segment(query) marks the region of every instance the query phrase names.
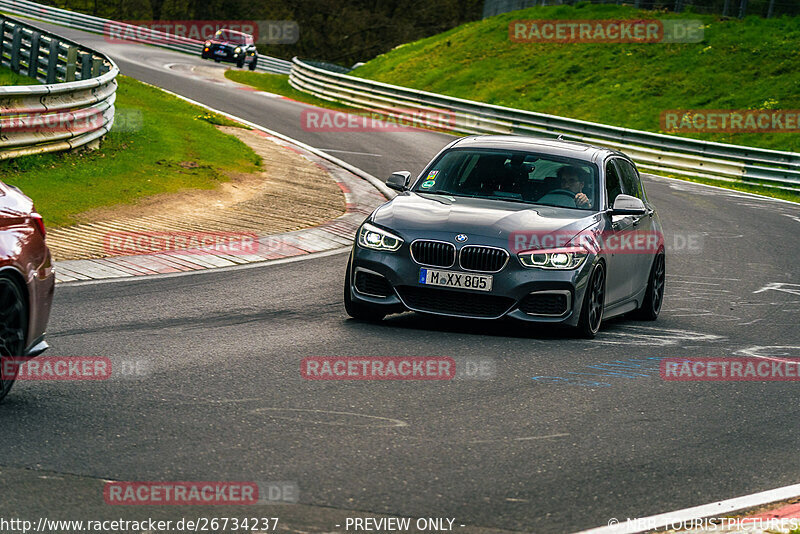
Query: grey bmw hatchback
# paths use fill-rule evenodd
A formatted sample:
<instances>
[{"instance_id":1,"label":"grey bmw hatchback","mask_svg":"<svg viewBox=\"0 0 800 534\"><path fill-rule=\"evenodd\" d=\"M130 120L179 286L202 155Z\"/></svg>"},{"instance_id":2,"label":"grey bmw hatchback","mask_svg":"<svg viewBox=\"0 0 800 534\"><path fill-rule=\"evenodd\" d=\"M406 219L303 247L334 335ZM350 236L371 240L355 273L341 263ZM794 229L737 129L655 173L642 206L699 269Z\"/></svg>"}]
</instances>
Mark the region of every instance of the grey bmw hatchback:
<instances>
[{"instance_id":1,"label":"grey bmw hatchback","mask_svg":"<svg viewBox=\"0 0 800 534\"><path fill-rule=\"evenodd\" d=\"M345 276L344 301L347 313L355 319L379 320L391 313L410 311L447 316L484 319L508 317L523 321L569 325L586 337L595 337L604 319L627 313L655 321L662 307L665 284L665 251L661 223L649 201L634 163L618 151L575 142L516 136L474 136L458 139L444 148L412 183L409 172L395 172L386 183L399 194L375 210L358 229Z\"/></svg>"}]
</instances>

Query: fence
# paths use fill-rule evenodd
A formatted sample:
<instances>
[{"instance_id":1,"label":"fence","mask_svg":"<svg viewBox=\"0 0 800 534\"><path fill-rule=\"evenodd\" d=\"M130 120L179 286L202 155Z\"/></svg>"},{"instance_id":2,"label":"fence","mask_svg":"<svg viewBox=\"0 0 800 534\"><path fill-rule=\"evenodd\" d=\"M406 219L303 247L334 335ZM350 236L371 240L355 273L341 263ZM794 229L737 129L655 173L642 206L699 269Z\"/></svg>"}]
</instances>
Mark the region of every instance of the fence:
<instances>
[{"instance_id":1,"label":"fence","mask_svg":"<svg viewBox=\"0 0 800 534\"><path fill-rule=\"evenodd\" d=\"M114 120L114 105L116 94L118 68L109 58L74 42L36 28L16 19L0 16L1 64L15 72L34 78L46 85L12 86L0 86L0 160L35 153L73 149L97 141L110 130Z\"/></svg>"},{"instance_id":2,"label":"fence","mask_svg":"<svg viewBox=\"0 0 800 534\"><path fill-rule=\"evenodd\" d=\"M377 112L384 116L407 120L410 109L440 117L445 110L449 120L448 127L464 133L520 134L563 138L621 150L630 156L644 170L733 182L746 183L786 190L800 190L800 153L778 151L719 143L641 131L492 105L381 83L327 70L295 57L289 80L293 87L323 99Z\"/></svg>"},{"instance_id":3,"label":"fence","mask_svg":"<svg viewBox=\"0 0 800 534\"><path fill-rule=\"evenodd\" d=\"M117 39L121 36L136 35L135 31L126 32L125 29L136 30L136 26L44 5L26 0L0 0L0 11L33 18L75 29L97 33ZM126 40L148 44L176 51L200 56L203 45L203 41L168 34L156 31L148 31L149 38L145 40L139 40L133 37ZM267 56L259 55L257 68L264 71L281 74L288 74L292 64L288 61Z\"/></svg>"}]
</instances>

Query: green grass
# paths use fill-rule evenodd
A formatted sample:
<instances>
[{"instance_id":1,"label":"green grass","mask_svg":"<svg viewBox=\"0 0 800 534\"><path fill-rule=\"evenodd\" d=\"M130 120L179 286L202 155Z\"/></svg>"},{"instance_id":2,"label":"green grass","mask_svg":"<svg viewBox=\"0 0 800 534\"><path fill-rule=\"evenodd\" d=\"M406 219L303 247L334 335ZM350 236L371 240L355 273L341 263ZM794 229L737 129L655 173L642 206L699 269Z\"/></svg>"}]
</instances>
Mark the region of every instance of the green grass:
<instances>
[{"instance_id":1,"label":"green grass","mask_svg":"<svg viewBox=\"0 0 800 534\"><path fill-rule=\"evenodd\" d=\"M800 17L728 19L685 13L679 15L641 11L621 6L580 4L576 7L560 6L531 8L460 26L450 31L397 48L366 63L351 74L375 80L500 105L655 132L660 131L660 113L665 109L800 109L800 54L796 53L800 35ZM705 25L703 42L691 44L592 44L512 43L508 36L509 23L518 19L617 19L654 18L700 18ZM795 133L703 133L682 135L721 142L800 152L800 137Z\"/></svg>"},{"instance_id":2,"label":"green grass","mask_svg":"<svg viewBox=\"0 0 800 534\"><path fill-rule=\"evenodd\" d=\"M228 179L226 172L256 172L261 162L259 156L237 138L218 131L211 123L226 123L227 119L207 113L204 109L187 103L160 90L127 77L119 76L116 105L117 120L99 150L35 155L0 162L0 173L4 182L18 186L33 200L49 227L56 227L78 222L77 215L89 209L131 203L148 196L190 189L212 189Z\"/></svg>"},{"instance_id":3,"label":"green grass","mask_svg":"<svg viewBox=\"0 0 800 534\"><path fill-rule=\"evenodd\" d=\"M400 46L353 71L353 75L389 83L504 106L661 133L659 116L663 110L686 109L800 109L800 56L795 49L800 37L800 17L730 19L685 13L679 15L642 11L615 5L580 4L574 7L560 6L531 8L460 26L442 34ZM556 44L512 43L508 37L509 22L519 19L627 19L632 18L690 18L704 21L704 41L700 43L670 44ZM692 133L679 135L706 140L787 151L800 151L800 137L795 133ZM293 89L285 76L228 70L228 79L322 107L343 108ZM769 188L705 179L688 180L799 202L799 194Z\"/></svg>"},{"instance_id":4,"label":"green grass","mask_svg":"<svg viewBox=\"0 0 800 534\"><path fill-rule=\"evenodd\" d=\"M248 126L232 120L222 115L208 111L196 117L199 120L201 120L213 125L224 126L237 127L249 130L253 129Z\"/></svg>"},{"instance_id":5,"label":"green grass","mask_svg":"<svg viewBox=\"0 0 800 534\"><path fill-rule=\"evenodd\" d=\"M235 82L248 85L262 91L278 94L298 101L332 109L353 110L350 107L325 100L295 89L289 84L287 75L254 72L235 70L232 69L225 72L225 77Z\"/></svg>"},{"instance_id":6,"label":"green grass","mask_svg":"<svg viewBox=\"0 0 800 534\"><path fill-rule=\"evenodd\" d=\"M8 68L0 67L0 86L23 85L39 85L40 82L32 78L19 74L15 73Z\"/></svg>"}]
</instances>

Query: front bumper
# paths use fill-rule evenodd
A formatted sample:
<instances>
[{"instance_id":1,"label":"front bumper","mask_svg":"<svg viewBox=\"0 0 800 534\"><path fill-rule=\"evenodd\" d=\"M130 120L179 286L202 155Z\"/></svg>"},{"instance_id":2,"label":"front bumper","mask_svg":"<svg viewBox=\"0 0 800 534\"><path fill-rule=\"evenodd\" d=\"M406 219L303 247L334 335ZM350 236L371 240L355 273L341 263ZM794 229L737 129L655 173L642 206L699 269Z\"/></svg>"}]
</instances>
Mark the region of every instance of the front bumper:
<instances>
[{"instance_id":1,"label":"front bumper","mask_svg":"<svg viewBox=\"0 0 800 534\"><path fill-rule=\"evenodd\" d=\"M49 344L44 340L44 335L41 335L25 352L24 357L35 357L40 355L48 349L50 348Z\"/></svg>"},{"instance_id":2,"label":"front bumper","mask_svg":"<svg viewBox=\"0 0 800 534\"><path fill-rule=\"evenodd\" d=\"M214 59L229 62L237 62L246 57L246 52L235 53L233 48L225 47L219 47L212 45L207 52L204 47L204 49L201 54L202 59Z\"/></svg>"},{"instance_id":3,"label":"front bumper","mask_svg":"<svg viewBox=\"0 0 800 534\"><path fill-rule=\"evenodd\" d=\"M397 252L382 252L364 248L356 244L351 254L350 285L351 298L355 301L381 307L388 313L408 310L445 316L484 319L507 317L529 322L577 325L591 268L596 258L590 257L579 268L572 270L531 269L522 266L513 253L503 269L496 273L478 273L465 271L457 265L450 268L430 268L474 274L485 274L493 276L492 290L488 292L461 289L432 287L419 283L420 268L428 268L412 260L407 243ZM362 277L358 273L382 276L391 287L382 292L370 289L380 284L367 285L358 280L361 290L357 287L356 276ZM532 294L539 304L542 298L566 303L565 311L555 313L540 306L530 306L531 300L525 298Z\"/></svg>"}]
</instances>

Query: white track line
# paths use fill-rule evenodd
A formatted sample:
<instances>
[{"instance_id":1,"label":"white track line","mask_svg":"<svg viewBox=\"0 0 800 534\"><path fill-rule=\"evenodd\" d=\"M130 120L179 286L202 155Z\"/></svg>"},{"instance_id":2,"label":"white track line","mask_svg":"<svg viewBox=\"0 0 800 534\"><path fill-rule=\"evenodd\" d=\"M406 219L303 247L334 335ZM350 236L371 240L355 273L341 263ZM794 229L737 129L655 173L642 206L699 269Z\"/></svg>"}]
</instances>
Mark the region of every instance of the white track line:
<instances>
[{"instance_id":1,"label":"white track line","mask_svg":"<svg viewBox=\"0 0 800 534\"><path fill-rule=\"evenodd\" d=\"M360 155L379 157L382 157L382 155L373 153L351 151L335 149L319 149L326 152L347 153L347 154Z\"/></svg>"},{"instance_id":2,"label":"white track line","mask_svg":"<svg viewBox=\"0 0 800 534\"><path fill-rule=\"evenodd\" d=\"M255 268L264 268L282 264L321 258L333 255L342 254L351 250L352 246L345 246L340 248L324 251L298 255L292 257L261 261L224 267L209 268L198 270L167 273L152 274L137 276L131 276L67 282L60 283L58 291L79 286L115 283L149 281L160 279L234 271Z\"/></svg>"},{"instance_id":3,"label":"white track line","mask_svg":"<svg viewBox=\"0 0 800 534\"><path fill-rule=\"evenodd\" d=\"M754 193L736 190L723 187L670 177L658 175L654 175L649 173L641 173L642 175L652 179L657 179L670 180L686 184L694 185L709 188L713 188L718 190L722 193L727 193L726 196L734 197L739 195L743 195L749 198L777 202L787 204L796 207L800 207L800 204L792 201L761 195Z\"/></svg>"},{"instance_id":4,"label":"white track line","mask_svg":"<svg viewBox=\"0 0 800 534\"><path fill-rule=\"evenodd\" d=\"M800 496L800 484L793 485L744 496L685 509L641 518L621 519L615 518L609 519L608 524L604 526L582 531L575 534L634 534L671 526L678 527L695 519L718 517L722 515Z\"/></svg>"}]
</instances>

